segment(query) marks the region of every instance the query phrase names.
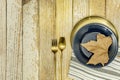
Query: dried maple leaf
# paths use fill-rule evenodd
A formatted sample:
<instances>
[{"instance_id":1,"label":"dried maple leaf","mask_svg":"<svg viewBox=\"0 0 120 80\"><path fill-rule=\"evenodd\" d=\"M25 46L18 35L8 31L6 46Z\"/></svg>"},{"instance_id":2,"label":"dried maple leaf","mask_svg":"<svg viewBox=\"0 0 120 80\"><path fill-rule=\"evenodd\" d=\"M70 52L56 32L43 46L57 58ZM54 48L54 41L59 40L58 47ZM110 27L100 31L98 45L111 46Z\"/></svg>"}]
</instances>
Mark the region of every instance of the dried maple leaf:
<instances>
[{"instance_id":1,"label":"dried maple leaf","mask_svg":"<svg viewBox=\"0 0 120 80\"><path fill-rule=\"evenodd\" d=\"M107 37L106 36L99 33L98 35L97 33L97 40L100 39Z\"/></svg>"},{"instance_id":2,"label":"dried maple leaf","mask_svg":"<svg viewBox=\"0 0 120 80\"><path fill-rule=\"evenodd\" d=\"M112 43L112 40L110 36L106 37L105 35L99 33L98 35L97 33L97 41L94 41L92 40L86 43L81 44L82 46L88 50L88 51L93 53L92 57L90 59L87 63L88 64L92 64L97 65L95 64L101 63L104 67L104 64L108 62L109 59L108 54L108 49Z\"/></svg>"}]
</instances>

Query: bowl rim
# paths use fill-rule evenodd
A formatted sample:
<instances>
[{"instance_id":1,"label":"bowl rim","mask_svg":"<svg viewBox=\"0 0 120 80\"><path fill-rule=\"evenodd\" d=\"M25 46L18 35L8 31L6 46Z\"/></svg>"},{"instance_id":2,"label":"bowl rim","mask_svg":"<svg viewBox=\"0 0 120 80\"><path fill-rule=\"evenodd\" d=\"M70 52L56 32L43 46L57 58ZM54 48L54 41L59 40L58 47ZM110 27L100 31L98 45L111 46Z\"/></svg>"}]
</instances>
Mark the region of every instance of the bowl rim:
<instances>
[{"instance_id":1,"label":"bowl rim","mask_svg":"<svg viewBox=\"0 0 120 80\"><path fill-rule=\"evenodd\" d=\"M72 30L70 37L71 47L72 47L73 40L75 35L79 30L80 28L84 27L84 26L89 24L94 23L102 24L111 29L115 34L118 41L119 44L119 40L118 39L119 39L118 32L116 28L111 22L104 18L99 16L89 16L87 17L86 17L82 19L76 24L75 25L73 29Z\"/></svg>"}]
</instances>

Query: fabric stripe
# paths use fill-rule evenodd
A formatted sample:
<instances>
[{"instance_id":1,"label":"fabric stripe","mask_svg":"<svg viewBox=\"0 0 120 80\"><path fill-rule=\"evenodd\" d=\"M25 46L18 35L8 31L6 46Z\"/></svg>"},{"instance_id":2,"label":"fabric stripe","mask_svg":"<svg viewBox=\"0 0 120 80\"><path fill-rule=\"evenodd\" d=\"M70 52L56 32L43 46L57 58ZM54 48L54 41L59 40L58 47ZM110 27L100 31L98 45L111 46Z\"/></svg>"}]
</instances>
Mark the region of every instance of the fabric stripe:
<instances>
[{"instance_id":1,"label":"fabric stripe","mask_svg":"<svg viewBox=\"0 0 120 80\"><path fill-rule=\"evenodd\" d=\"M119 77L110 74L102 73L86 67L85 66L81 65L78 64L78 63L72 62L72 65L75 65L75 67L79 68L79 69L77 69L79 71L79 69L84 71L85 74L86 72L90 74L95 77L94 75L97 75L96 78L97 76L101 76L105 78L108 78L109 79L109 76L111 76L111 79L120 79ZM71 66L72 67L72 66ZM80 67L79 67L80 66ZM76 68L75 68L76 69ZM87 74L88 75L88 74ZM93 75L92 75L93 74Z\"/></svg>"},{"instance_id":2,"label":"fabric stripe","mask_svg":"<svg viewBox=\"0 0 120 80\"><path fill-rule=\"evenodd\" d=\"M72 54L72 58L71 61L69 74L73 76L76 76L78 78L79 77L81 78L77 80L79 80L83 79L86 80L88 79L85 79L85 76L89 78L89 80L92 79L90 80L95 80L93 79L98 80L98 79L101 80L99 79L104 80L109 80L107 79L112 80L110 79L114 80L112 79L116 80L120 80L120 76L119 78L120 74L120 59L116 58L115 59L114 61L107 66L104 67L100 69L101 68L92 68L92 69L85 66L81 64L80 63L76 58L74 54ZM84 76L80 74L82 74L86 75ZM74 79L76 80L78 79Z\"/></svg>"},{"instance_id":3,"label":"fabric stripe","mask_svg":"<svg viewBox=\"0 0 120 80\"><path fill-rule=\"evenodd\" d=\"M79 70L77 67L73 66L71 66L77 73L78 71L78 75L80 73L86 75L87 78L87 76L91 78L90 79L96 80L95 79L99 80L101 78L102 79L106 79L98 76L96 76L92 74L91 73L79 68ZM83 79L84 79L84 78L83 77Z\"/></svg>"},{"instance_id":4,"label":"fabric stripe","mask_svg":"<svg viewBox=\"0 0 120 80\"><path fill-rule=\"evenodd\" d=\"M81 74L87 77L82 77L83 79L87 78L91 79L95 79L96 78L92 76L86 73L85 73L81 70L77 70L76 68L72 67L71 66L71 70L75 72L75 76L76 75L81 77Z\"/></svg>"},{"instance_id":5,"label":"fabric stripe","mask_svg":"<svg viewBox=\"0 0 120 80\"><path fill-rule=\"evenodd\" d=\"M95 75L99 76L103 76L104 78L108 78L108 80L110 75L111 77L111 79L119 79L119 77L113 75L100 72L94 70L90 68L85 67L87 66L79 65L78 63L72 62L72 64L73 64L80 69L81 69L89 73L93 74L93 77ZM79 66L80 66L80 67L79 68Z\"/></svg>"},{"instance_id":6,"label":"fabric stripe","mask_svg":"<svg viewBox=\"0 0 120 80\"><path fill-rule=\"evenodd\" d=\"M70 74L69 72L69 77L71 77L75 80L85 80L83 79L82 79L74 74Z\"/></svg>"},{"instance_id":7,"label":"fabric stripe","mask_svg":"<svg viewBox=\"0 0 120 80\"><path fill-rule=\"evenodd\" d=\"M81 74L79 74L73 70L72 71L72 67L70 73L72 75L74 75L78 78L83 79L81 80L86 79L87 80L91 78L89 77L84 75L80 73Z\"/></svg>"}]
</instances>

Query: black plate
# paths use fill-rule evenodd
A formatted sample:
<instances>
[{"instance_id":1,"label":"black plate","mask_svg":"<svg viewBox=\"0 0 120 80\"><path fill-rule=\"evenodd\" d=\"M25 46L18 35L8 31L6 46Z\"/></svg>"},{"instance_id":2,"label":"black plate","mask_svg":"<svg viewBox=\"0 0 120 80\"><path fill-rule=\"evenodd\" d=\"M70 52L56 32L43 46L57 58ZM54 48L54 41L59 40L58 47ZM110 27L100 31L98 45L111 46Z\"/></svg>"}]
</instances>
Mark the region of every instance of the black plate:
<instances>
[{"instance_id":1,"label":"black plate","mask_svg":"<svg viewBox=\"0 0 120 80\"><path fill-rule=\"evenodd\" d=\"M105 64L105 66L107 65L114 60L115 56L117 55L118 49L118 41L113 31L104 25L102 24L96 23L93 23L86 25L79 29L79 30L75 35L73 41L73 45L72 47L75 55L80 62L81 63L86 66L91 67L97 68L102 67L104 67L100 64L94 65L90 64L86 64L89 60L92 55L92 53L88 52L84 47L80 46L81 43L85 43L91 40L96 40L97 37L96 37L98 33L104 34L105 36L109 36L111 37L113 41L111 46L109 48L108 52L109 56L109 60L108 63Z\"/></svg>"}]
</instances>

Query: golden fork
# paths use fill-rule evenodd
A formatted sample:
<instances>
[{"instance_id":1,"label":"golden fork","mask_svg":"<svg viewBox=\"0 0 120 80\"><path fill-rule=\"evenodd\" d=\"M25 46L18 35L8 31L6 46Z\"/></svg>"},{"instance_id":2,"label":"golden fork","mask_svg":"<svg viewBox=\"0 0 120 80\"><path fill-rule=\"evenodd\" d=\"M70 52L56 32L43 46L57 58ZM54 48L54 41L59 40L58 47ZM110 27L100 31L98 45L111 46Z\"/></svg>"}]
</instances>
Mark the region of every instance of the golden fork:
<instances>
[{"instance_id":1,"label":"golden fork","mask_svg":"<svg viewBox=\"0 0 120 80\"><path fill-rule=\"evenodd\" d=\"M54 65L55 69L54 76L54 80L58 80L56 78L56 54L58 50L57 41L57 39L53 39L52 42L52 44L51 49L54 54Z\"/></svg>"},{"instance_id":2,"label":"golden fork","mask_svg":"<svg viewBox=\"0 0 120 80\"><path fill-rule=\"evenodd\" d=\"M62 62L63 54L62 53L63 51L66 47L66 42L65 37L60 37L58 47L60 49L61 53L60 59L61 63L60 61L61 67L61 80L63 80L62 77L62 64L63 60Z\"/></svg>"}]
</instances>

